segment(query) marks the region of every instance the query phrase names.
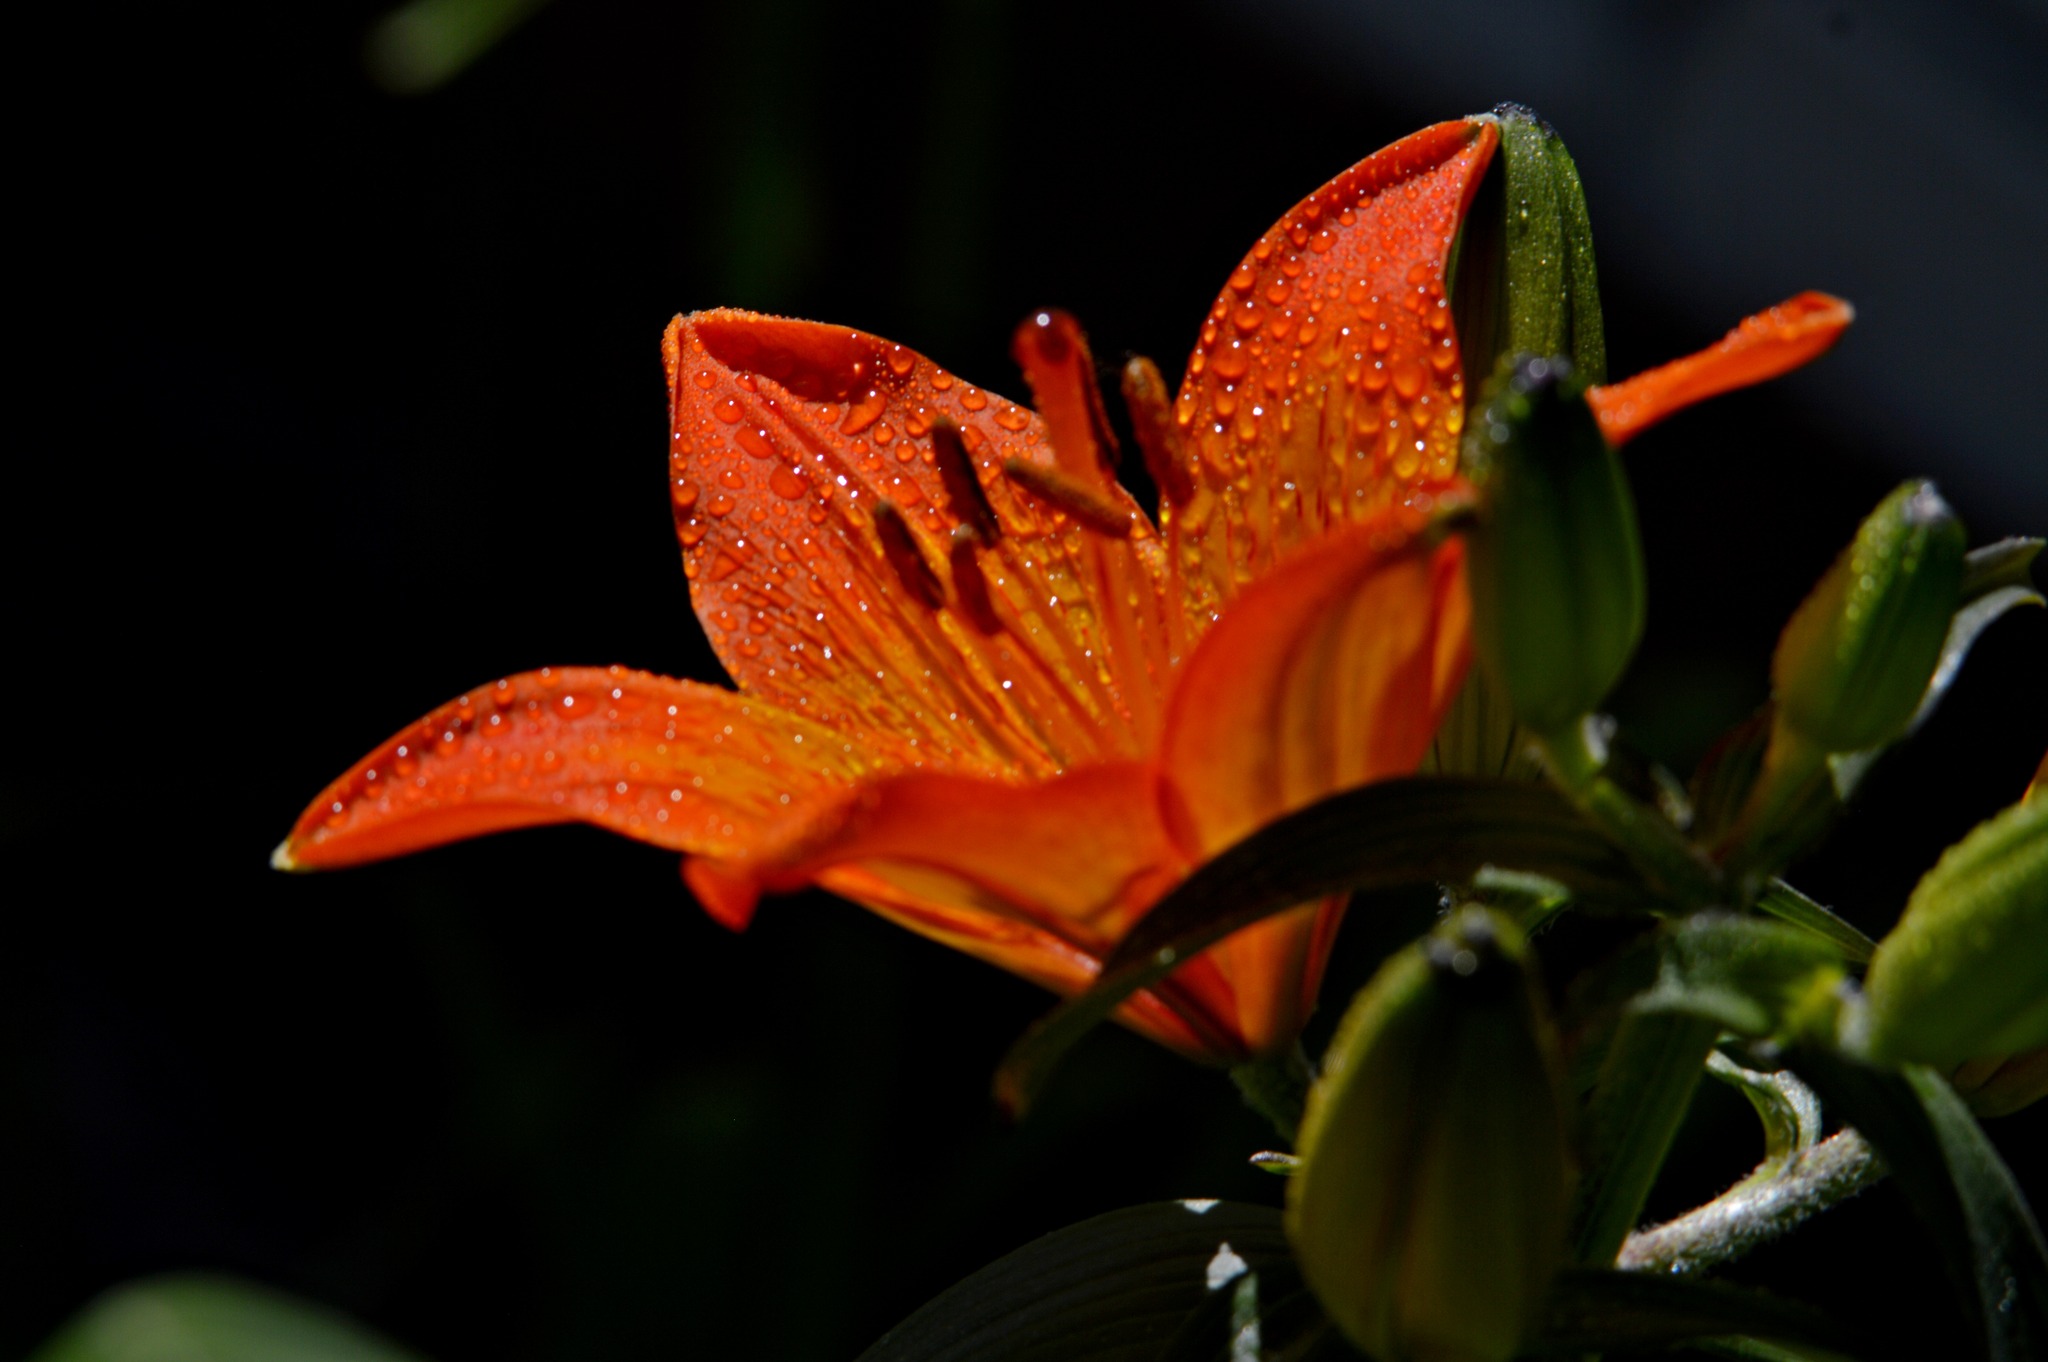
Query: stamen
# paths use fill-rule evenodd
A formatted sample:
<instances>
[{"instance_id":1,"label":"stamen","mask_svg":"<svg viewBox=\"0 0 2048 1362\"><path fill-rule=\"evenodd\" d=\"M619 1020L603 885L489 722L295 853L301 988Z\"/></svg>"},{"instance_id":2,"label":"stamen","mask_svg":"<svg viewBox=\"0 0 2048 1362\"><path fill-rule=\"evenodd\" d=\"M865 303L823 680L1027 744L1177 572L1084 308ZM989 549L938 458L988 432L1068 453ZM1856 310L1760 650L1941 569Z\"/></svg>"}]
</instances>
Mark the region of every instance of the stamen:
<instances>
[{"instance_id":1,"label":"stamen","mask_svg":"<svg viewBox=\"0 0 2048 1362\"><path fill-rule=\"evenodd\" d=\"M900 511L892 504L885 501L878 504L873 513L875 528L885 556L905 589L927 607L935 610L944 606L943 586L924 557Z\"/></svg>"},{"instance_id":2,"label":"stamen","mask_svg":"<svg viewBox=\"0 0 2048 1362\"><path fill-rule=\"evenodd\" d=\"M1072 315L1050 308L1025 320L1013 335L1012 354L1031 387L1039 413L1048 425L1057 461L1064 472L1089 481L1113 477L1120 449L1107 417L1085 333Z\"/></svg>"},{"instance_id":3,"label":"stamen","mask_svg":"<svg viewBox=\"0 0 2048 1362\"><path fill-rule=\"evenodd\" d=\"M1184 460L1165 382L1155 363L1145 356L1133 356L1123 368L1121 389L1147 469L1169 507L1183 506L1194 496L1194 486Z\"/></svg>"},{"instance_id":4,"label":"stamen","mask_svg":"<svg viewBox=\"0 0 2048 1362\"><path fill-rule=\"evenodd\" d=\"M964 527L972 530L984 544L994 544L1000 536L1000 523L977 476L973 463L962 442L959 430L948 420L933 425L931 436L937 469L951 510Z\"/></svg>"},{"instance_id":5,"label":"stamen","mask_svg":"<svg viewBox=\"0 0 2048 1362\"><path fill-rule=\"evenodd\" d=\"M1134 530L1129 510L1118 507L1053 467L1032 463L1014 457L1004 461L1003 474L1038 498L1051 504L1088 528L1112 538L1128 538Z\"/></svg>"},{"instance_id":6,"label":"stamen","mask_svg":"<svg viewBox=\"0 0 2048 1362\"><path fill-rule=\"evenodd\" d=\"M949 557L957 604L982 634L993 635L1001 631L1004 625L995 612L988 585L975 554L980 541L970 526L962 525L954 530Z\"/></svg>"}]
</instances>

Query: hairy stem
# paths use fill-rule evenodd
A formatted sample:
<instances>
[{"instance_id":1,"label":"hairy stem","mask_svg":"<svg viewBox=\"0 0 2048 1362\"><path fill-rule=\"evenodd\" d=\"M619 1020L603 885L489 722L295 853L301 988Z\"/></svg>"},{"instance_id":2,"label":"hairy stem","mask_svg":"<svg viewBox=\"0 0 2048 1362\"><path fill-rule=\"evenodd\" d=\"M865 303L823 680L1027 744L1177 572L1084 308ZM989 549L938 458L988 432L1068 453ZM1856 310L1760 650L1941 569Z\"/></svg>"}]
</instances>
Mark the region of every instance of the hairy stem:
<instances>
[{"instance_id":1,"label":"hairy stem","mask_svg":"<svg viewBox=\"0 0 2048 1362\"><path fill-rule=\"evenodd\" d=\"M1791 1230L1818 1213L1848 1199L1882 1178L1886 1170L1875 1151L1854 1129L1844 1129L1803 1153L1779 1176L1746 1179L1720 1197L1673 1220L1629 1235L1620 1251L1618 1266L1626 1270L1690 1273L1733 1260Z\"/></svg>"}]
</instances>

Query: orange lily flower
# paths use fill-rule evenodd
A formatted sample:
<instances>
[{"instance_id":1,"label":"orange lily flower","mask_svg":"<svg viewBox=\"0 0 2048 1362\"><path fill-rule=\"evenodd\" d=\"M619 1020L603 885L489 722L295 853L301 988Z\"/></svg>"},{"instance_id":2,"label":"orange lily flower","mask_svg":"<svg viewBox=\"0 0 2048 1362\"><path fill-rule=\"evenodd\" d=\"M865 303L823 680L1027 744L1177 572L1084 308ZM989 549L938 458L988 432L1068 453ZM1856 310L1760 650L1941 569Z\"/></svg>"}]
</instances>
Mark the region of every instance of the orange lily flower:
<instances>
[{"instance_id":1,"label":"orange lily flower","mask_svg":"<svg viewBox=\"0 0 2048 1362\"><path fill-rule=\"evenodd\" d=\"M737 690L618 669L544 669L477 688L397 734L315 799L276 856L284 869L343 866L511 827L581 820L686 854L684 877L712 916L739 929L762 894L818 884L905 926L1065 994L1085 988L1129 925L1206 858L1277 817L1336 791L1417 769L1470 657L1461 542L1430 527L1467 493L1456 466L1467 393L1443 275L1454 237L1498 141L1490 119L1428 127L1357 164L1293 208L1243 259L1210 312L1174 403L1146 360L1124 374L1138 440L1162 495L1156 527L1120 485L1086 340L1068 317L1044 312L1019 328L1014 349L1037 412L965 383L909 349L845 328L721 309L675 319L663 339L671 403L672 492L693 604ZM1287 1045L1308 1015L1343 903L1310 904L1233 936L1125 1004L1122 1022L1184 1053L1226 1063ZM1616 432L1629 433L1713 387L1711 351L1702 372L1618 390ZM1761 334L1738 346L1745 356L1779 343Z\"/></svg>"}]
</instances>

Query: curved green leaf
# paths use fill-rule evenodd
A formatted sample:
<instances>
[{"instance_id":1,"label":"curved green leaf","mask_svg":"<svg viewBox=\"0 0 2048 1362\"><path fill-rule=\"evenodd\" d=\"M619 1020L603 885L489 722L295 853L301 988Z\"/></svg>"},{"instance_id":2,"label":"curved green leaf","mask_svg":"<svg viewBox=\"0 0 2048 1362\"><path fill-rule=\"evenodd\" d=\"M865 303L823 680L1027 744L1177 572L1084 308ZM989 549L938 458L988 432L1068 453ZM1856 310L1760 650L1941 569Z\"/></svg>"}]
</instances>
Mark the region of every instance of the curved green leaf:
<instances>
[{"instance_id":1,"label":"curved green leaf","mask_svg":"<svg viewBox=\"0 0 2048 1362\"><path fill-rule=\"evenodd\" d=\"M139 1280L116 1288L90 1304L34 1355L30 1362L416 1362L416 1357L339 1314L251 1282L221 1276L183 1274Z\"/></svg>"},{"instance_id":2,"label":"curved green leaf","mask_svg":"<svg viewBox=\"0 0 2048 1362\"><path fill-rule=\"evenodd\" d=\"M996 1099L1012 1112L1022 1112L1060 1057L1125 999L1231 933L1293 906L1338 892L1469 880L1490 865L1539 874L1564 886L1583 901L1641 903L1649 894L1625 858L1547 785L1451 777L1407 777L1343 792L1266 826L1205 864L1143 917L1102 967L1095 986L1049 1012L1014 1046L996 1075Z\"/></svg>"},{"instance_id":3,"label":"curved green leaf","mask_svg":"<svg viewBox=\"0 0 2048 1362\"><path fill-rule=\"evenodd\" d=\"M1988 1362L2016 1362L2048 1356L2048 1246L2013 1176L1954 1090L1934 1071L1917 1065L1895 1070L1865 1065L1831 1051L1803 1047L1788 1055L1795 1070L1819 1091L1825 1104L1855 1126L1879 1152L1941 1252Z\"/></svg>"},{"instance_id":4,"label":"curved green leaf","mask_svg":"<svg viewBox=\"0 0 2048 1362\"><path fill-rule=\"evenodd\" d=\"M1277 1209L1238 1203L1199 1200L1148 1204L1110 1213L1062 1229L1026 1245L961 1281L911 1315L861 1355L859 1362L1153 1362L1170 1343L1187 1356L1226 1355L1233 1318L1245 1315L1245 1283L1268 1279L1298 1293L1299 1285ZM1209 1339L1203 1321L1213 1321L1214 1337Z\"/></svg>"}]
</instances>

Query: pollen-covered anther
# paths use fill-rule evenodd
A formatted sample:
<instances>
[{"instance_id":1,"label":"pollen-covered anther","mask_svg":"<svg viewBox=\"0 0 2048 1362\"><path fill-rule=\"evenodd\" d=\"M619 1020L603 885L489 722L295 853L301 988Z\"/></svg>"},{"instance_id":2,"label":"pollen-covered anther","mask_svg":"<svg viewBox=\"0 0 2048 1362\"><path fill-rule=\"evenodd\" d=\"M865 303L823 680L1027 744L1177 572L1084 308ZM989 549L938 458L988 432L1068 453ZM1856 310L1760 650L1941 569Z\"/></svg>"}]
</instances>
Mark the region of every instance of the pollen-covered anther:
<instances>
[{"instance_id":1,"label":"pollen-covered anther","mask_svg":"<svg viewBox=\"0 0 2048 1362\"><path fill-rule=\"evenodd\" d=\"M949 562L957 605L982 635L995 635L1005 627L995 611L988 584L978 561L977 551L982 541L968 525L961 525L952 534Z\"/></svg>"},{"instance_id":2,"label":"pollen-covered anther","mask_svg":"<svg viewBox=\"0 0 2048 1362\"><path fill-rule=\"evenodd\" d=\"M1121 389L1147 470L1168 506L1183 506L1194 497L1194 484L1186 466L1177 424L1172 415L1168 388L1156 364L1146 356L1131 356L1122 370Z\"/></svg>"},{"instance_id":3,"label":"pollen-covered anther","mask_svg":"<svg viewBox=\"0 0 2048 1362\"><path fill-rule=\"evenodd\" d=\"M1130 510L1119 507L1055 468L1012 457L1004 461L1002 474L1030 494L1054 507L1089 529L1112 538L1127 538L1133 533L1134 525Z\"/></svg>"},{"instance_id":4,"label":"pollen-covered anther","mask_svg":"<svg viewBox=\"0 0 2048 1362\"><path fill-rule=\"evenodd\" d=\"M977 476L971 457L964 447L958 427L943 419L932 427L931 438L936 465L952 514L983 543L994 544L1001 535L1000 523Z\"/></svg>"},{"instance_id":5,"label":"pollen-covered anther","mask_svg":"<svg viewBox=\"0 0 2048 1362\"><path fill-rule=\"evenodd\" d=\"M936 610L944 605L945 598L942 584L921 551L906 521L894 505L884 502L878 505L873 513L876 532L885 557L907 592L929 608Z\"/></svg>"},{"instance_id":6,"label":"pollen-covered anther","mask_svg":"<svg viewBox=\"0 0 2048 1362\"><path fill-rule=\"evenodd\" d=\"M1037 407L1048 428L1057 460L1065 473L1082 479L1113 478L1120 451L1103 403L1092 354L1081 326L1070 314L1049 308L1026 319L1013 334L1012 356L1030 384Z\"/></svg>"}]
</instances>

